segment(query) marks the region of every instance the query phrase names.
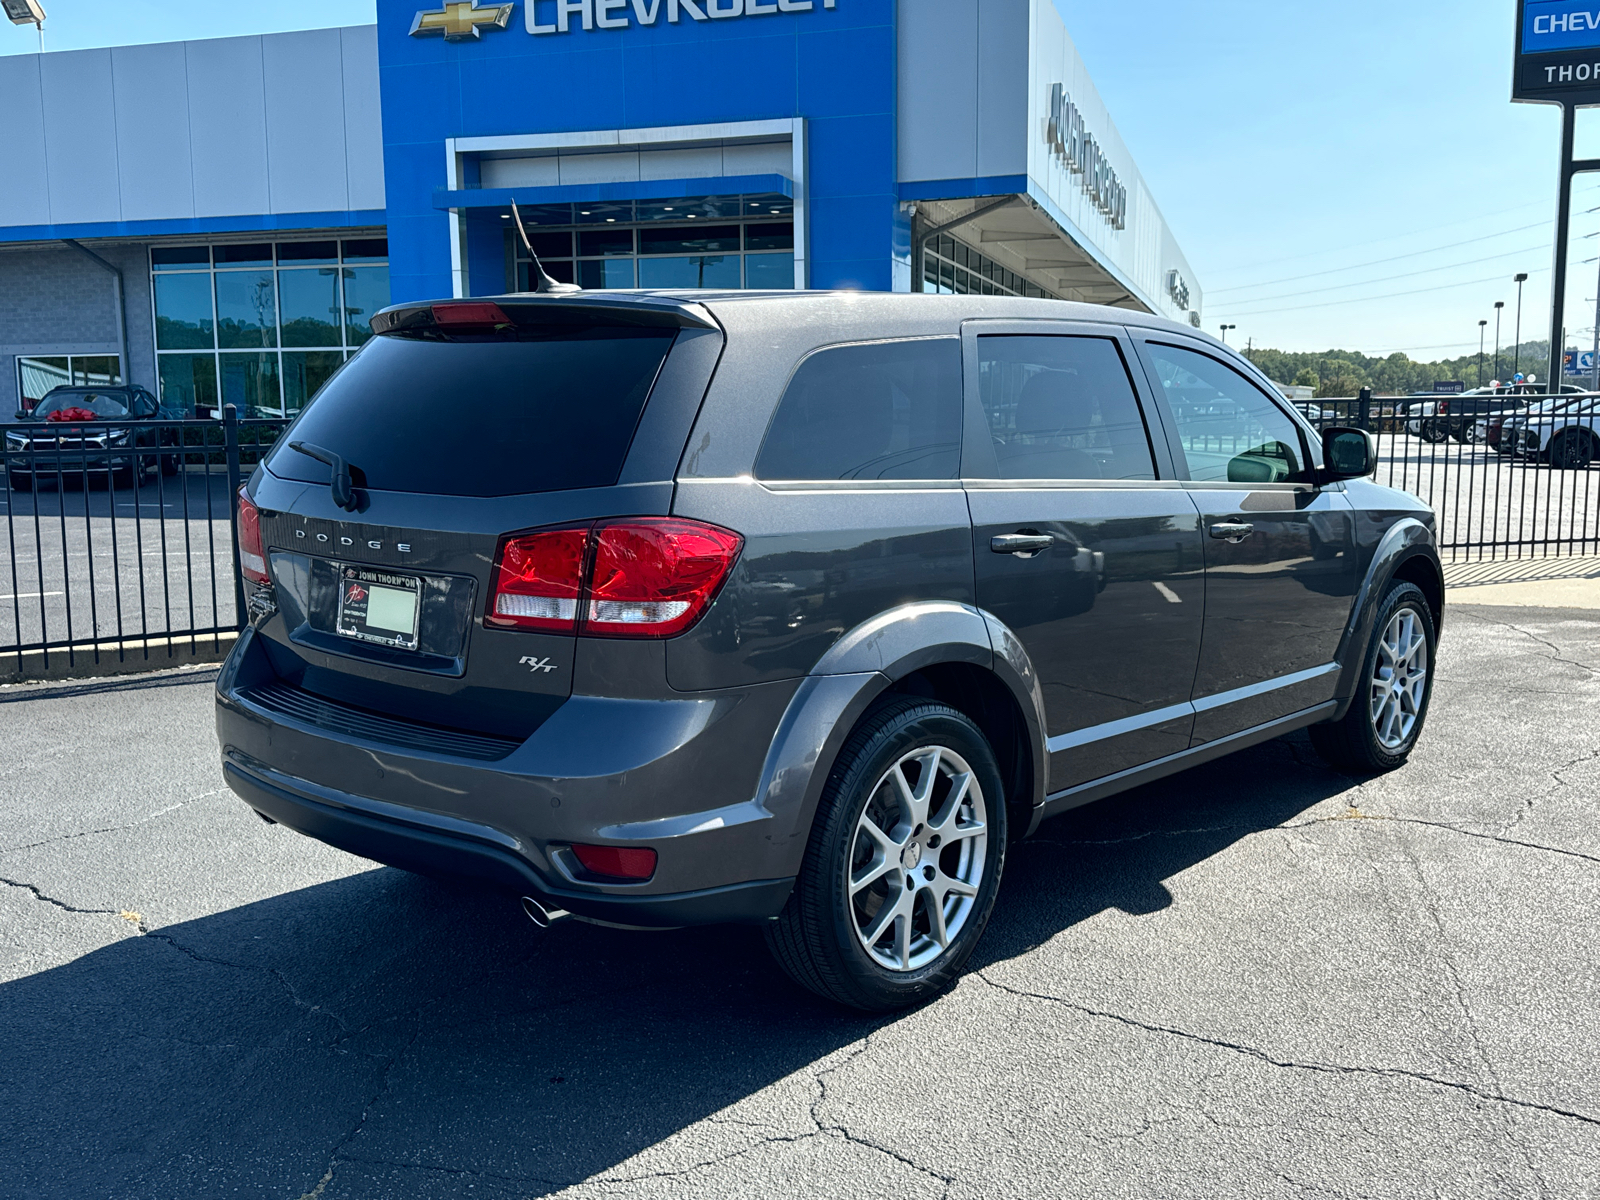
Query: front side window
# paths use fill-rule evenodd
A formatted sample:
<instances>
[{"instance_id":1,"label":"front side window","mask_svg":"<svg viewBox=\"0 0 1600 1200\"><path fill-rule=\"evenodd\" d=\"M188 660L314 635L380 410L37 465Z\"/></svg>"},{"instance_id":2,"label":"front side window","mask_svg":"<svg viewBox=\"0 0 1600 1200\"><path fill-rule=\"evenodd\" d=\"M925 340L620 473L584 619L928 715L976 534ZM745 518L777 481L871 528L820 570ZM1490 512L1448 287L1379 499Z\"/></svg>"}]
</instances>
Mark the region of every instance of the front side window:
<instances>
[{"instance_id":1,"label":"front side window","mask_svg":"<svg viewBox=\"0 0 1600 1200\"><path fill-rule=\"evenodd\" d=\"M1248 484L1298 482L1309 479L1304 446L1297 426L1266 395L1233 369L1199 352L1150 342L1148 354L1171 413L1192 481Z\"/></svg>"},{"instance_id":2,"label":"front side window","mask_svg":"<svg viewBox=\"0 0 1600 1200\"><path fill-rule=\"evenodd\" d=\"M961 365L959 340L947 338L841 346L820 350L802 361L785 391L757 459L755 477L766 481L872 479L954 479L959 471L961 426Z\"/></svg>"},{"instance_id":3,"label":"front side window","mask_svg":"<svg viewBox=\"0 0 1600 1200\"><path fill-rule=\"evenodd\" d=\"M978 338L980 395L1001 479L1103 480L1154 480L1155 472L1148 437L1128 371L1114 339L1096 337L989 335Z\"/></svg>"}]
</instances>

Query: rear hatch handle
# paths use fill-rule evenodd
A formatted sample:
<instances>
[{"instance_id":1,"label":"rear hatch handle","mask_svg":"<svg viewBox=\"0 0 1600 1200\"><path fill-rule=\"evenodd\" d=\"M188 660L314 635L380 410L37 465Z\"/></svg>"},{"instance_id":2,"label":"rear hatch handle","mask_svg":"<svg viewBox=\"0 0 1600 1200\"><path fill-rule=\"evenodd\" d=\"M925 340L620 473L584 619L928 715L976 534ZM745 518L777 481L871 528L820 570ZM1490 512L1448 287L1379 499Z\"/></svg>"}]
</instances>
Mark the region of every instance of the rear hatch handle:
<instances>
[{"instance_id":1,"label":"rear hatch handle","mask_svg":"<svg viewBox=\"0 0 1600 1200\"><path fill-rule=\"evenodd\" d=\"M358 507L350 467L342 457L336 453L318 445L297 440L289 443L290 449L327 465L332 469L331 487L332 497L336 505L345 511L354 512Z\"/></svg>"}]
</instances>

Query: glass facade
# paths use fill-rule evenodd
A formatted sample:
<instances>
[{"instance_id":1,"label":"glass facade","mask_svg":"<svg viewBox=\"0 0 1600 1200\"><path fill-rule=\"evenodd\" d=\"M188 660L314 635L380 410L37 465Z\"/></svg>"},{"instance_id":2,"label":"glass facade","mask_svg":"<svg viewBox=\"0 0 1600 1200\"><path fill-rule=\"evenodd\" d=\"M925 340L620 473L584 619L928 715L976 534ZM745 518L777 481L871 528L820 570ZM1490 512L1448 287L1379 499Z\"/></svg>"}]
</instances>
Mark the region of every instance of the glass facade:
<instances>
[{"instance_id":1,"label":"glass facade","mask_svg":"<svg viewBox=\"0 0 1600 1200\"><path fill-rule=\"evenodd\" d=\"M48 391L57 386L117 385L122 382L116 356L19 356L17 360L19 408L30 412Z\"/></svg>"},{"instance_id":2,"label":"glass facade","mask_svg":"<svg viewBox=\"0 0 1600 1200\"><path fill-rule=\"evenodd\" d=\"M549 276L561 282L574 282L585 288L629 288L794 289L794 202L787 196L772 194L536 206L520 210L534 248ZM529 290L532 285L528 254L513 231L507 231L514 244L515 290Z\"/></svg>"},{"instance_id":3,"label":"glass facade","mask_svg":"<svg viewBox=\"0 0 1600 1200\"><path fill-rule=\"evenodd\" d=\"M952 294L1010 295L1037 298L1057 298L1053 294L1006 268L964 243L945 235L931 238L924 251L924 291L929 293Z\"/></svg>"},{"instance_id":4,"label":"glass facade","mask_svg":"<svg viewBox=\"0 0 1600 1200\"><path fill-rule=\"evenodd\" d=\"M371 334L370 317L390 302L386 238L359 238L153 247L150 252L159 385L162 404L201 417L220 416L222 405L236 404L240 416L291 416L298 412L327 378Z\"/></svg>"}]
</instances>

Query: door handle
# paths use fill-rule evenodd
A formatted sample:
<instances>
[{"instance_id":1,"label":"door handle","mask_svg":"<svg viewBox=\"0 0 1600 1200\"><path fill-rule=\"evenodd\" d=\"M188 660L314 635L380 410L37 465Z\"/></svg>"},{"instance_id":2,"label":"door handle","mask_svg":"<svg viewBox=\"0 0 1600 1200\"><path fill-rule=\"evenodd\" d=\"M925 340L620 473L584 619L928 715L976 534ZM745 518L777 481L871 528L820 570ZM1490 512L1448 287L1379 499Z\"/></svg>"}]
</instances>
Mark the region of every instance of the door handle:
<instances>
[{"instance_id":1,"label":"door handle","mask_svg":"<svg viewBox=\"0 0 1600 1200\"><path fill-rule=\"evenodd\" d=\"M1236 544L1241 542L1255 531L1253 524L1242 522L1220 522L1210 526L1210 537Z\"/></svg>"},{"instance_id":2,"label":"door handle","mask_svg":"<svg viewBox=\"0 0 1600 1200\"><path fill-rule=\"evenodd\" d=\"M1048 549L1054 544L1053 535L1043 534L1017 533L991 536L990 546L992 551L996 553L1030 556Z\"/></svg>"}]
</instances>

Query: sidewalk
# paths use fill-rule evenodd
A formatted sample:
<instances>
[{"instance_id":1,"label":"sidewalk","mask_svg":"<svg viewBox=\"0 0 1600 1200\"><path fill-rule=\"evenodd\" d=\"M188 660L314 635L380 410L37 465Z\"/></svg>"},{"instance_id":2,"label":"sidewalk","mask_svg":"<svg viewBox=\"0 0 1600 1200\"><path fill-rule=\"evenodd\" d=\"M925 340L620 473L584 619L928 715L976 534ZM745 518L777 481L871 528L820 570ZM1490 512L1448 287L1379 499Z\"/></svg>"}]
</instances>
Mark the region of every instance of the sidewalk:
<instances>
[{"instance_id":1,"label":"sidewalk","mask_svg":"<svg viewBox=\"0 0 1600 1200\"><path fill-rule=\"evenodd\" d=\"M1600 609L1600 557L1540 557L1485 562L1444 564L1444 573L1449 603L1539 607Z\"/></svg>"}]
</instances>

